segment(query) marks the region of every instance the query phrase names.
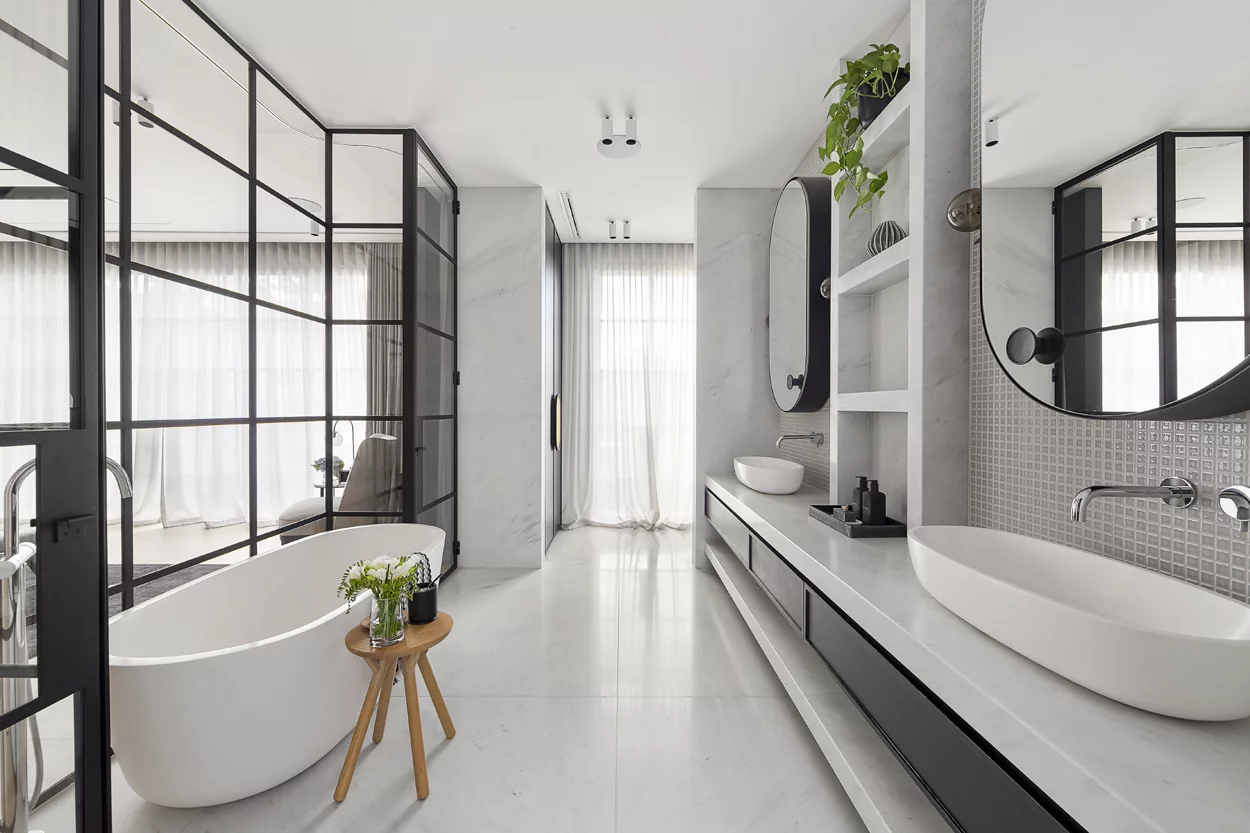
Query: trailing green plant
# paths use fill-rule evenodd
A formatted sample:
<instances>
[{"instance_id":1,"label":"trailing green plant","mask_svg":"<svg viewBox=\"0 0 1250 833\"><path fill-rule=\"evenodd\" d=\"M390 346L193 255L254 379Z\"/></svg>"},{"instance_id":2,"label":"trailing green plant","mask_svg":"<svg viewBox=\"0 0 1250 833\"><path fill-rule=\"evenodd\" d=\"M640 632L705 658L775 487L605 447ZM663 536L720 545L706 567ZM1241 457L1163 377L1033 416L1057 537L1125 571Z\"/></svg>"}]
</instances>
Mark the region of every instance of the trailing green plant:
<instances>
[{"instance_id":1,"label":"trailing green plant","mask_svg":"<svg viewBox=\"0 0 1250 833\"><path fill-rule=\"evenodd\" d=\"M901 89L904 73L909 73L910 64L902 64L899 48L893 44L872 44L869 52L858 60L847 62L846 71L831 84L825 95L826 100L840 85L842 94L829 107L824 142L818 149L819 158L828 162L822 172L827 175L840 177L834 187L834 199L839 202L849 186L857 195L849 216L870 205L874 198L879 198L888 180L888 172L874 172L863 162L864 144L862 136L863 126L856 114L861 95L877 98L892 97Z\"/></svg>"}]
</instances>

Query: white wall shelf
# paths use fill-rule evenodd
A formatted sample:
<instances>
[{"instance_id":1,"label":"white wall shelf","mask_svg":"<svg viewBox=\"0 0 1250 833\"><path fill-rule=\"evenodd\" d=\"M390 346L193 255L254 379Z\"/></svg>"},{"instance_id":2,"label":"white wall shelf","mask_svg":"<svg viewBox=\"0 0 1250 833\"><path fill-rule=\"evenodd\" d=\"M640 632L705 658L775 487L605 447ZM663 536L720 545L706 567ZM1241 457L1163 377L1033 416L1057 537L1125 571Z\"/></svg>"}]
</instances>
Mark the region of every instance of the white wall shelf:
<instances>
[{"instance_id":1,"label":"white wall shelf","mask_svg":"<svg viewBox=\"0 0 1250 833\"><path fill-rule=\"evenodd\" d=\"M871 170L878 171L910 143L911 121L911 85L905 86L863 133L864 149L862 160Z\"/></svg>"},{"instance_id":2,"label":"white wall shelf","mask_svg":"<svg viewBox=\"0 0 1250 833\"><path fill-rule=\"evenodd\" d=\"M910 248L909 237L904 239L840 276L837 281L837 291L839 295L873 295L907 279L909 272Z\"/></svg>"},{"instance_id":3,"label":"white wall shelf","mask_svg":"<svg viewBox=\"0 0 1250 833\"><path fill-rule=\"evenodd\" d=\"M896 413L907 413L907 408L908 390L884 390L880 391L837 393L837 410L843 412Z\"/></svg>"}]
</instances>

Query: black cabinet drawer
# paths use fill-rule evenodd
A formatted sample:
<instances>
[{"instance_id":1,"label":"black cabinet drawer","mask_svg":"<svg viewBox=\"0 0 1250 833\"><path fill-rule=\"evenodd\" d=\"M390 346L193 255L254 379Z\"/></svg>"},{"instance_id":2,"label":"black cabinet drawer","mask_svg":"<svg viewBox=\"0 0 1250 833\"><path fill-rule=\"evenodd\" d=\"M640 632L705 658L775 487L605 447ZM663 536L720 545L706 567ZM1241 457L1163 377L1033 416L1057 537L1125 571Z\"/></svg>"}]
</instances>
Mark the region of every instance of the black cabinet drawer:
<instances>
[{"instance_id":1,"label":"black cabinet drawer","mask_svg":"<svg viewBox=\"0 0 1250 833\"><path fill-rule=\"evenodd\" d=\"M759 582L796 627L800 627L803 620L803 603L805 587L801 579L760 539L752 533L749 568Z\"/></svg>"},{"instance_id":2,"label":"black cabinet drawer","mask_svg":"<svg viewBox=\"0 0 1250 833\"><path fill-rule=\"evenodd\" d=\"M966 833L1072 833L1083 830L1050 803L1043 804L1038 790L1017 773L1010 773L893 663L838 610L809 589L807 603L807 638L922 782Z\"/></svg>"},{"instance_id":3,"label":"black cabinet drawer","mask_svg":"<svg viewBox=\"0 0 1250 833\"><path fill-rule=\"evenodd\" d=\"M705 513L712 526L730 548L739 558L743 564L749 567L749 545L750 534L747 526L740 521L710 490L705 490Z\"/></svg>"}]
</instances>

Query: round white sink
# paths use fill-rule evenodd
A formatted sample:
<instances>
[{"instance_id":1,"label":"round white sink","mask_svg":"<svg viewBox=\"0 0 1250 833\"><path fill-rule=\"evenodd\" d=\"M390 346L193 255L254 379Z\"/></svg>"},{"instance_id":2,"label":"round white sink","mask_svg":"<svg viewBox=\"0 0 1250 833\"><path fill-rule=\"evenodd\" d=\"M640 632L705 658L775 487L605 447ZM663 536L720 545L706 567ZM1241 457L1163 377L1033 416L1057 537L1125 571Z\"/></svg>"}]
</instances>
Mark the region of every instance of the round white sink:
<instances>
[{"instance_id":1,"label":"round white sink","mask_svg":"<svg viewBox=\"0 0 1250 833\"><path fill-rule=\"evenodd\" d=\"M751 489L765 494L790 494L795 492L802 486L804 467L798 463L780 458L756 456L747 456L734 458L734 471L739 482Z\"/></svg>"}]
</instances>

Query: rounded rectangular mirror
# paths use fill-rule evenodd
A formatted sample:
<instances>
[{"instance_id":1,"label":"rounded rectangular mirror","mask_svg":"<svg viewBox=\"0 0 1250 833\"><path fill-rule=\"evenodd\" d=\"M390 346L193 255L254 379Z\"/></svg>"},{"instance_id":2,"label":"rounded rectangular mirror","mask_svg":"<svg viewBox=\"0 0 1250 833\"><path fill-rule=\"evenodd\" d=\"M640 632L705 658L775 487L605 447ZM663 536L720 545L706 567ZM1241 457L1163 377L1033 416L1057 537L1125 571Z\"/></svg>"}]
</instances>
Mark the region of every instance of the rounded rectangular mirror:
<instances>
[{"instance_id":1,"label":"rounded rectangular mirror","mask_svg":"<svg viewBox=\"0 0 1250 833\"><path fill-rule=\"evenodd\" d=\"M783 189L775 212L769 248L769 359L771 388L778 407L785 412L811 412L819 410L828 401L830 380L829 365L830 308L828 300L822 296L821 286L830 276L831 187L829 179L818 177L794 177Z\"/></svg>"},{"instance_id":2,"label":"rounded rectangular mirror","mask_svg":"<svg viewBox=\"0 0 1250 833\"><path fill-rule=\"evenodd\" d=\"M1188 43L1210 54L1244 55L1236 34L1250 29L1250 7L1230 0L1200 0L1181 17L1140 16L1130 38L1124 38L1123 6L1113 0L1058 0L1043 7L987 0L982 32L981 114L995 126L982 148L981 309L985 334L1004 372L1031 398L1056 410L1089 417L1191 419L1221 416L1250 409L1250 266L1243 252L1250 216L1245 183L1250 170L1250 110L1234 66L1196 87L1175 74L1165 61L1140 61L1140 55L1165 55ZM1088 66L1055 60L1047 45L1057 41L1073 54L1098 55L1098 94L1073 97L1067 92L1088 82Z\"/></svg>"}]
</instances>

